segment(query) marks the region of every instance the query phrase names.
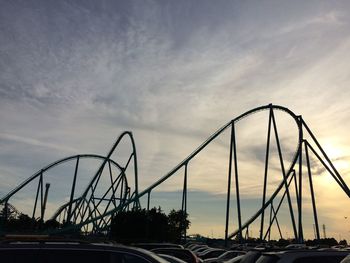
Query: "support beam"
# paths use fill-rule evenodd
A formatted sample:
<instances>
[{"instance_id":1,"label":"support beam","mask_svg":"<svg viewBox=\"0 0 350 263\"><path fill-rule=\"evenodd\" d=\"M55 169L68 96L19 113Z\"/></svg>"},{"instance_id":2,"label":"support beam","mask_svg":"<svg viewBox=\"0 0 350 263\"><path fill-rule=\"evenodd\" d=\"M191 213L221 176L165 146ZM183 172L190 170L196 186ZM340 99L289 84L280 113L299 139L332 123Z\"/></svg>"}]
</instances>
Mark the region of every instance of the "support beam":
<instances>
[{"instance_id":1,"label":"support beam","mask_svg":"<svg viewBox=\"0 0 350 263\"><path fill-rule=\"evenodd\" d=\"M271 130L272 112L272 108L271 106L269 113L268 131L267 136L266 152L265 156L265 160L264 179L263 190L262 207L264 207L265 206L266 196L267 181L268 169L269 158L270 138ZM264 216L265 210L264 208L261 215L260 234L260 239L261 241L263 237L264 221Z\"/></svg>"},{"instance_id":2,"label":"support beam","mask_svg":"<svg viewBox=\"0 0 350 263\"><path fill-rule=\"evenodd\" d=\"M42 220L44 220L45 213L47 201L48 193L50 187L50 183L46 183L45 186L45 192L43 204L42 211Z\"/></svg>"},{"instance_id":3,"label":"support beam","mask_svg":"<svg viewBox=\"0 0 350 263\"><path fill-rule=\"evenodd\" d=\"M303 142L299 143L299 186L298 205L298 241L301 245L304 241L303 235L302 218L302 176L303 156L303 150L302 152L303 146ZM302 118L300 115L298 118L298 123L301 134L303 132L302 125Z\"/></svg>"},{"instance_id":4,"label":"support beam","mask_svg":"<svg viewBox=\"0 0 350 263\"><path fill-rule=\"evenodd\" d=\"M318 220L316 204L313 185L311 169L309 156L308 151L308 144L304 140L306 158L308 173L309 182L311 198L312 202L313 213L314 219L314 223L316 234L316 239L319 240L320 240L320 236Z\"/></svg>"},{"instance_id":5,"label":"support beam","mask_svg":"<svg viewBox=\"0 0 350 263\"><path fill-rule=\"evenodd\" d=\"M74 197L76 182L77 175L79 164L79 155L77 158L74 174L72 186L70 195L69 208L68 206L67 218L66 222L69 223L70 223L72 208L73 201Z\"/></svg>"},{"instance_id":6,"label":"support beam","mask_svg":"<svg viewBox=\"0 0 350 263\"><path fill-rule=\"evenodd\" d=\"M325 152L312 132L304 121L303 122L303 128L304 126L316 144L318 148L321 152L324 157L332 169L334 173L334 174L332 173L333 178L334 176L337 177L338 180L342 186L342 188L346 194L350 197L350 190L345 182L336 169L330 159ZM327 170L331 170L328 167L327 165Z\"/></svg>"},{"instance_id":7,"label":"support beam","mask_svg":"<svg viewBox=\"0 0 350 263\"><path fill-rule=\"evenodd\" d=\"M232 163L233 147L233 143L234 137L233 128L232 128L234 124L232 123L231 131L230 144L229 161L228 178L228 182L226 207L226 213L225 232L225 247L227 247L228 243L228 231L229 223L230 205L231 187L232 168Z\"/></svg>"},{"instance_id":8,"label":"support beam","mask_svg":"<svg viewBox=\"0 0 350 263\"><path fill-rule=\"evenodd\" d=\"M234 166L235 175L236 195L237 204L238 222L239 231L238 235L239 241L241 243L243 242L242 237L242 229L241 214L240 201L239 182L238 169L237 150L236 142L235 127L234 122L232 126L233 142L233 146Z\"/></svg>"},{"instance_id":9,"label":"support beam","mask_svg":"<svg viewBox=\"0 0 350 263\"><path fill-rule=\"evenodd\" d=\"M184 215L187 215L187 181L188 163L185 164L184 177L183 189L182 202L182 206L181 210ZM184 240L186 243L186 240L187 232L185 228L184 236ZM185 218L183 216L181 223L183 227L183 220L185 220Z\"/></svg>"},{"instance_id":10,"label":"support beam","mask_svg":"<svg viewBox=\"0 0 350 263\"><path fill-rule=\"evenodd\" d=\"M282 204L287 192L285 191L287 190L285 190L280 200L276 210L274 211L274 215L271 221L270 220L270 224L267 231L266 230L266 234L264 236L264 240L265 240L268 234L271 230L272 225L275 220L276 220L277 214ZM290 179L289 178L288 186L288 188L296 175L294 171L293 172L293 173ZM271 206L273 203L274 202L271 202ZM272 207L271 208L272 210Z\"/></svg>"},{"instance_id":11,"label":"support beam","mask_svg":"<svg viewBox=\"0 0 350 263\"><path fill-rule=\"evenodd\" d=\"M39 195L40 188L41 182L40 177L39 177L37 189L36 194L34 205L32 216L32 219L35 219L35 216L37 204Z\"/></svg>"},{"instance_id":12,"label":"support beam","mask_svg":"<svg viewBox=\"0 0 350 263\"><path fill-rule=\"evenodd\" d=\"M296 240L298 239L298 235L297 233L295 220L294 215L293 208L290 195L289 189L287 183L287 177L285 171L283 159L282 152L280 144L279 139L276 122L275 119L273 111L272 112L272 118L275 135L278 151L280 162L283 177L283 181L285 186L289 208L290 214L291 219L293 228L294 236Z\"/></svg>"},{"instance_id":13,"label":"support beam","mask_svg":"<svg viewBox=\"0 0 350 263\"><path fill-rule=\"evenodd\" d=\"M147 195L147 211L149 211L150 207L150 197L151 191L149 191Z\"/></svg>"}]
</instances>

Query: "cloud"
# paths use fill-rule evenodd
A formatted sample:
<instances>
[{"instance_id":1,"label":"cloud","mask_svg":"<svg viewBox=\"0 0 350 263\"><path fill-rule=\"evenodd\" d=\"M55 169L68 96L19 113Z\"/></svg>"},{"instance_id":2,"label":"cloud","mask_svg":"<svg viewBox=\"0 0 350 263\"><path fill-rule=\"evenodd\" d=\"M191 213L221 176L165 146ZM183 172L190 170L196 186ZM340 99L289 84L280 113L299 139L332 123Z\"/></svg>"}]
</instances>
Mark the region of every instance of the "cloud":
<instances>
[{"instance_id":1,"label":"cloud","mask_svg":"<svg viewBox=\"0 0 350 263\"><path fill-rule=\"evenodd\" d=\"M214 5L209 1L199 3L184 1L147 1L141 4L135 1L122 2L108 1L98 4L88 1L71 1L26 3L19 1L4 3L0 16L0 109L1 177L12 179L0 185L1 192L7 192L9 184L21 181L46 164L70 154L84 152L104 154L121 131L133 130L138 149L140 183L143 189L159 178L185 157L219 127L246 110L269 103L282 104L302 115L322 143L329 137L345 149L350 149L347 139L349 66L349 16L342 11L348 9L348 3L327 4L294 2L282 3L221 2ZM253 196L261 186L250 172L253 168L261 178L265 152L267 119L251 117L245 124L241 122L240 161L253 164L242 166L242 183L248 196ZM191 171L195 189L222 193L227 177L229 131L203 153ZM278 118L284 156L289 160L295 148L295 138L291 126ZM272 187L280 179L278 160L271 163ZM169 184L169 190L174 190L178 186ZM183 180L174 178L174 182Z\"/></svg>"},{"instance_id":2,"label":"cloud","mask_svg":"<svg viewBox=\"0 0 350 263\"><path fill-rule=\"evenodd\" d=\"M345 22L341 19L345 16L344 15L341 11L335 10L326 13L322 13L311 18L303 19L305 20L295 22L288 25L282 28L280 31L281 34L289 34L295 31L305 30L310 27L331 26L340 26L345 24Z\"/></svg>"},{"instance_id":3,"label":"cloud","mask_svg":"<svg viewBox=\"0 0 350 263\"><path fill-rule=\"evenodd\" d=\"M0 140L7 140L16 143L26 144L30 146L37 146L52 149L52 150L63 151L67 153L69 152L72 153L76 153L78 149L75 149L65 146L58 145L37 140L32 138L17 136L13 134L0 133Z\"/></svg>"}]
</instances>

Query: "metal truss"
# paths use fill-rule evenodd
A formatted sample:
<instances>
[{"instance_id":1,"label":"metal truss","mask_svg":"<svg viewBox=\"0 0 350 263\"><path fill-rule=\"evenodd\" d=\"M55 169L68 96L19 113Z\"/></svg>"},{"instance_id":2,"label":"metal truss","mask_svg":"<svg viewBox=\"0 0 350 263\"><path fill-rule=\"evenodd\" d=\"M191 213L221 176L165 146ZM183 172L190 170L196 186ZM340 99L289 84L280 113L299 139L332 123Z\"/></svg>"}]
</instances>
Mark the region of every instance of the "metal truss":
<instances>
[{"instance_id":1,"label":"metal truss","mask_svg":"<svg viewBox=\"0 0 350 263\"><path fill-rule=\"evenodd\" d=\"M123 132L114 144L109 152L106 156L91 154L83 154L71 156L57 161L45 167L37 172L25 181L2 198L0 201L4 211L12 211L15 209L10 203L11 199L23 189L33 183L37 183L36 189L36 193L31 214L32 218L43 222L45 218L45 213L50 183L44 183L46 174L53 168L67 162L71 161L75 162L75 168L72 174L73 179L68 201L64 204L51 216L50 220L55 220L60 223L62 227L58 232L65 232L69 230L76 229L86 232L93 233L99 233L108 230L111 220L111 214L106 214L107 212L126 208L125 204L131 197L134 200L132 206L139 207L138 199L133 197L137 196L138 190L137 158L134 140L131 132ZM81 193L76 193L76 183L81 161L84 159L96 159L101 161L101 163L85 190ZM132 151L127 160L126 164L122 165L110 158L124 137L129 137L131 144ZM127 180L126 171L132 161L134 168L134 178L135 185L132 192ZM102 176L107 176L110 184L101 194L100 183ZM3 217L8 218L9 214L3 213ZM90 220L99 217L99 220ZM17 211L16 216L20 215ZM131 207L129 202L128 207Z\"/></svg>"},{"instance_id":2,"label":"metal truss","mask_svg":"<svg viewBox=\"0 0 350 263\"><path fill-rule=\"evenodd\" d=\"M304 239L303 234L303 203L302 178L307 176L309 182L312 204L312 212L314 219L316 238L320 240L319 224L317 214L316 198L314 192L311 164L309 151L311 152L333 178L340 188L350 199L350 191L344 180L336 169L316 138L301 116L297 116L290 109L280 106L270 104L268 105L255 108L240 115L223 126L213 134L186 158L159 180L139 194L137 198L147 195L147 210L150 206L150 198L153 190L155 189L181 169L184 171L183 177L182 198L182 211L187 212L187 195L188 191L187 184L189 175L188 168L195 157L221 134L229 128L231 131L228 166L227 197L225 229L225 240L236 238L242 243L244 230L248 233L249 226L256 221L260 219L260 234L259 238L262 240L270 240L272 226L276 224L281 238L283 237L280 228L278 217L278 213L284 200L287 199L287 203L293 232L294 239L298 242L302 243ZM268 111L269 115L267 137L263 189L261 197L261 208L252 215L246 222L242 222L240 192L238 168L239 166L237 155L236 136L236 126L241 120L262 111ZM280 141L280 136L277 127L275 115L275 111L281 111L289 115L295 123L298 130L298 142L291 163L289 167L285 167L286 161L283 156ZM268 174L270 145L272 136L274 136L276 141L281 174L282 180L270 197L267 198L266 190ZM237 218L238 224L235 231L229 234L230 205L232 176L234 176L235 185ZM293 208L290 191L291 187L295 187L297 203L297 209ZM268 229L264 229L266 219L265 216L267 210L269 213ZM278 194L282 195L276 207L277 198ZM306 172L303 163L303 157L305 158L306 166ZM310 138L309 142L306 138Z\"/></svg>"},{"instance_id":3,"label":"metal truss","mask_svg":"<svg viewBox=\"0 0 350 263\"><path fill-rule=\"evenodd\" d=\"M303 178L307 178L311 196L312 210L316 239L320 238L316 199L313 185L312 160L318 161L331 176L345 194L350 198L350 190L341 176L302 117L295 114L287 108L271 104L264 106L258 107L248 111L231 120L214 133L187 157L161 178L149 187L142 191L138 191L137 161L135 144L131 132L125 132L120 136L106 157L95 155L77 155L65 158L47 166L36 173L0 200L0 204L6 207L13 196L35 179L39 178L37 188L36 197L33 203L33 219L37 209L41 210L39 219L44 219L48 186L44 194L44 182L45 172L58 165L72 159L76 162L69 201L62 205L51 218L61 223L63 227L56 232L63 232L73 229L78 229L87 232L98 233L108 231L113 214L131 207L140 208L140 197L147 197L147 209L149 209L152 192L179 171L184 171L183 176L181 208L183 212L188 213L188 179L190 175L188 171L193 159L198 155L220 135L229 130L231 134L229 144L229 155L227 175L227 188L225 231L225 241L236 237L240 242L244 241L244 231L248 237L249 228L253 223L259 222L260 227L259 236L260 240L270 240L272 226L276 226L281 238L282 234L278 217L283 203L287 203L288 212L295 240L302 243L304 239L303 228L303 202L305 193L303 193ZM237 145L236 127L241 120L262 111L268 111L268 119L266 141L266 147L260 208L247 220L243 223L242 216L241 194ZM297 128L298 133L297 144L290 165L286 167L287 160L284 158L275 115L276 111L280 111L291 117ZM75 181L79 167L79 161L83 158L95 158L100 159L102 163L85 190L79 197L75 198ZM271 149L271 140L274 140L278 155L280 182L270 196L267 195L267 184L271 159L270 153ZM126 165L122 166L110 158L124 136L129 136L133 148ZM231 200L231 190L235 191L236 198L237 224L234 231L230 233L229 229ZM109 172L110 182L109 188L100 196L96 196L96 190L99 186L100 179L105 169ZM134 179L135 183L134 190L130 191L125 171L133 159L134 165ZM297 210L294 208L291 193L292 188L295 193ZM112 166L120 170L118 175L112 173Z\"/></svg>"}]
</instances>

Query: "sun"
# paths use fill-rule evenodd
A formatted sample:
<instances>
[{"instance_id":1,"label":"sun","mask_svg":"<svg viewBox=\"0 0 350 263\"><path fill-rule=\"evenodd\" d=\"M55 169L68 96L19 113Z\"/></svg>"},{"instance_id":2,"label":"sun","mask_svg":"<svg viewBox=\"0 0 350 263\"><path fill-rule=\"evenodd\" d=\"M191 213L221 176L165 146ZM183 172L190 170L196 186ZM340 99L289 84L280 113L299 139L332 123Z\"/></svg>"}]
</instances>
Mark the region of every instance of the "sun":
<instances>
[{"instance_id":1,"label":"sun","mask_svg":"<svg viewBox=\"0 0 350 263\"><path fill-rule=\"evenodd\" d=\"M337 142L328 140L324 143L322 147L334 166L341 175L344 175L348 173L350 169L350 164L348 160L347 159L346 149L343 147L338 143ZM324 177L324 180L328 182L333 180L332 176L326 172L327 176Z\"/></svg>"},{"instance_id":2,"label":"sun","mask_svg":"<svg viewBox=\"0 0 350 263\"><path fill-rule=\"evenodd\" d=\"M332 161L336 161L338 159L342 156L343 156L343 149L337 143L329 141L326 141L322 146L327 155Z\"/></svg>"}]
</instances>

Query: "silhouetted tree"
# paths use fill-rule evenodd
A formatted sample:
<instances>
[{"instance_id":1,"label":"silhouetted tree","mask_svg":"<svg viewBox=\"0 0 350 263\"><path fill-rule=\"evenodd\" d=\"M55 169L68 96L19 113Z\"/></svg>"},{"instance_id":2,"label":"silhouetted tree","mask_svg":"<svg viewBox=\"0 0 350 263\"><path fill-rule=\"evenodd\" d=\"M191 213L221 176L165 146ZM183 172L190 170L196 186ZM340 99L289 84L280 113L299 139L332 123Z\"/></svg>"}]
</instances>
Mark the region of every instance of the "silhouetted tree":
<instances>
[{"instance_id":1,"label":"silhouetted tree","mask_svg":"<svg viewBox=\"0 0 350 263\"><path fill-rule=\"evenodd\" d=\"M57 229L61 227L60 223L57 221L53 219L49 219L51 220L47 220L43 225L43 228L47 230L53 229Z\"/></svg>"},{"instance_id":2,"label":"silhouetted tree","mask_svg":"<svg viewBox=\"0 0 350 263\"><path fill-rule=\"evenodd\" d=\"M112 238L120 242L128 243L133 242L144 242L148 241L155 242L163 242L165 241L172 242L181 240L181 235L185 233L185 230L189 227L190 223L187 219L187 215L180 211L172 210L168 216L159 208L153 208L148 211L144 209L140 210L122 211L115 214L112 220L110 233Z\"/></svg>"},{"instance_id":3,"label":"silhouetted tree","mask_svg":"<svg viewBox=\"0 0 350 263\"><path fill-rule=\"evenodd\" d=\"M111 233L112 237L115 237L122 241L136 240L141 239L141 240L145 238L147 233L147 214L145 209L141 210L122 211L115 214L112 220L111 225Z\"/></svg>"},{"instance_id":4,"label":"silhouetted tree","mask_svg":"<svg viewBox=\"0 0 350 263\"><path fill-rule=\"evenodd\" d=\"M147 217L148 215L147 228L148 232L147 233L147 239L149 240L153 240L159 242L167 241L168 239L168 234L169 230L168 223L168 218L166 214L162 211L160 207L158 207L158 209L154 208L149 211Z\"/></svg>"},{"instance_id":5,"label":"silhouetted tree","mask_svg":"<svg viewBox=\"0 0 350 263\"><path fill-rule=\"evenodd\" d=\"M177 242L181 241L182 236L184 236L186 232L190 225L190 221L188 219L188 214L181 210L175 211L173 208L168 215L169 229L170 238L175 241Z\"/></svg>"},{"instance_id":6,"label":"silhouetted tree","mask_svg":"<svg viewBox=\"0 0 350 263\"><path fill-rule=\"evenodd\" d=\"M4 228L6 232L14 232L18 233L33 232L38 228L39 224L39 222L25 214L21 214L16 218L11 218L7 219L4 223Z\"/></svg>"}]
</instances>

